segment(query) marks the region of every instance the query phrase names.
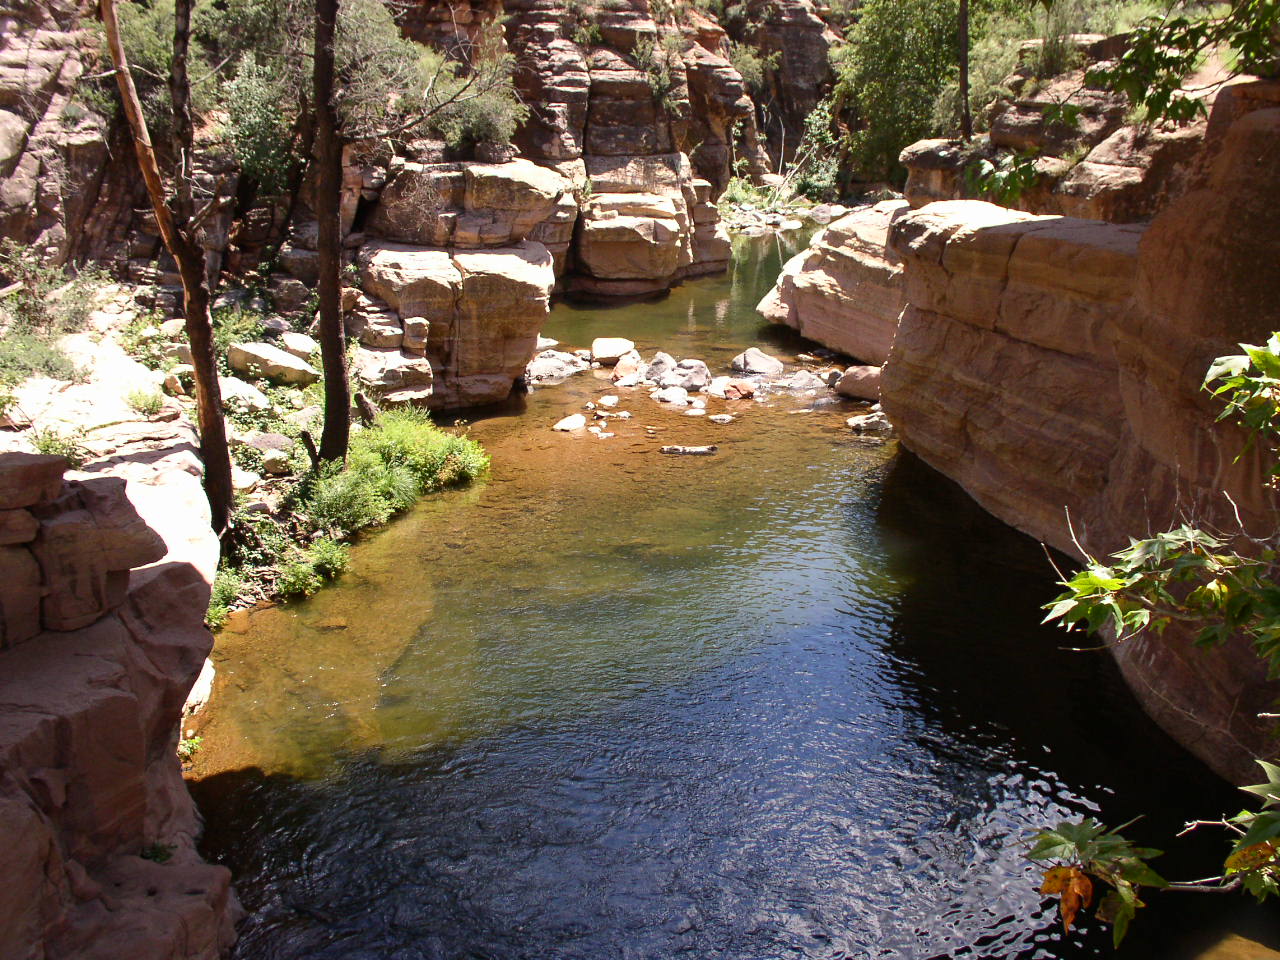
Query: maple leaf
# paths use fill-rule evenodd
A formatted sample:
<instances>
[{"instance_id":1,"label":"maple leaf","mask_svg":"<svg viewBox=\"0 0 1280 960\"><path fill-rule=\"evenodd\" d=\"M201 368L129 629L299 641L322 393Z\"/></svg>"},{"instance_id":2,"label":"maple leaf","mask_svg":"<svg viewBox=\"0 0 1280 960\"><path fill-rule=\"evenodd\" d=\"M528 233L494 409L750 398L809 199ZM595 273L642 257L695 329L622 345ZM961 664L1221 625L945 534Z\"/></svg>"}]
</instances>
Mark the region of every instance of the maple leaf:
<instances>
[{"instance_id":1,"label":"maple leaf","mask_svg":"<svg viewBox=\"0 0 1280 960\"><path fill-rule=\"evenodd\" d=\"M1041 894L1055 894L1060 896L1060 909L1065 931L1069 932L1080 909L1089 906L1092 900L1093 888L1092 882L1078 866L1058 866L1045 871Z\"/></svg>"},{"instance_id":2,"label":"maple leaf","mask_svg":"<svg viewBox=\"0 0 1280 960\"><path fill-rule=\"evenodd\" d=\"M1277 850L1276 844L1272 841L1264 841L1238 849L1227 858L1225 866L1228 873L1242 872L1256 869L1273 861Z\"/></svg>"}]
</instances>

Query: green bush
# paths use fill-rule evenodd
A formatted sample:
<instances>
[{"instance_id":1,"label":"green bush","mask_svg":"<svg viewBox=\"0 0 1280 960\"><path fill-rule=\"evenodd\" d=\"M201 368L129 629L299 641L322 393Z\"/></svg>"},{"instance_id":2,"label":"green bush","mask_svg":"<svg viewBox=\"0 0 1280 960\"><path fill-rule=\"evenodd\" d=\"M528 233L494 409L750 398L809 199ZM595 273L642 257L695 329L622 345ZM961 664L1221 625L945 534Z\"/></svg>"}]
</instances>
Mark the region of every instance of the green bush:
<instances>
[{"instance_id":1,"label":"green bush","mask_svg":"<svg viewBox=\"0 0 1280 960\"><path fill-rule=\"evenodd\" d=\"M225 98L228 117L227 130L234 155L243 173L257 182L259 190L264 195L276 195L285 189L289 173L295 159L292 134L287 114L289 94L280 77L254 61L243 62L234 79L225 86Z\"/></svg>"},{"instance_id":2,"label":"green bush","mask_svg":"<svg viewBox=\"0 0 1280 960\"><path fill-rule=\"evenodd\" d=\"M347 546L328 538L321 538L312 543L307 551L307 559L319 575L326 579L334 579L346 570L349 564L349 550Z\"/></svg>"},{"instance_id":3,"label":"green bush","mask_svg":"<svg viewBox=\"0 0 1280 960\"><path fill-rule=\"evenodd\" d=\"M78 432L63 433L52 428L45 429L32 429L29 438L36 451L41 454L63 457L72 469L79 469L86 461L89 455L80 442L82 434Z\"/></svg>"},{"instance_id":4,"label":"green bush","mask_svg":"<svg viewBox=\"0 0 1280 960\"><path fill-rule=\"evenodd\" d=\"M140 388L131 391L125 396L126 403L137 413L148 418L156 416L162 409L164 405L164 398L160 391L153 388L149 389Z\"/></svg>"},{"instance_id":5,"label":"green bush","mask_svg":"<svg viewBox=\"0 0 1280 960\"><path fill-rule=\"evenodd\" d=\"M287 598L312 596L323 586L323 579L312 565L304 560L286 563L280 570L276 580L276 589L283 596Z\"/></svg>"},{"instance_id":6,"label":"green bush","mask_svg":"<svg viewBox=\"0 0 1280 960\"><path fill-rule=\"evenodd\" d=\"M757 97L766 90L767 74L777 69L781 52L776 51L767 55L762 55L758 49L752 45L731 40L729 44L730 50L730 62L741 76L752 95Z\"/></svg>"},{"instance_id":7,"label":"green bush","mask_svg":"<svg viewBox=\"0 0 1280 960\"><path fill-rule=\"evenodd\" d=\"M213 629L217 629L224 625L230 612L231 605L238 600L245 586L246 582L242 574L233 568L224 565L217 572L212 586L210 602L206 616L206 623Z\"/></svg>"}]
</instances>

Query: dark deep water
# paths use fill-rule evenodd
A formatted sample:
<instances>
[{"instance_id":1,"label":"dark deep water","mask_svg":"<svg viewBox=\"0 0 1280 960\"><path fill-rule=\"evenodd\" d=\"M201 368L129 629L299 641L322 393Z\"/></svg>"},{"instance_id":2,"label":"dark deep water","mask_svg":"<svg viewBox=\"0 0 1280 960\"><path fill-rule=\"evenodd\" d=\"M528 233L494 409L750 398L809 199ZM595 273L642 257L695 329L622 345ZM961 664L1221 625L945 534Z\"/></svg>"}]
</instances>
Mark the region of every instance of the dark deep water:
<instances>
[{"instance_id":1,"label":"dark deep water","mask_svg":"<svg viewBox=\"0 0 1280 960\"><path fill-rule=\"evenodd\" d=\"M609 442L550 433L549 424L610 389L587 373L474 424L495 462L486 484L433 499L359 547L343 583L306 603L256 612L219 637L219 677L192 788L207 819L204 853L230 866L250 916L236 954L243 960L307 958L558 960L609 958L1037 958L1109 955L1109 936L1096 928L1064 940L1051 908L1043 908L1018 844L1048 820L1097 812L1112 824L1148 813L1128 834L1160 847L1186 819L1238 810L1239 799L1141 715L1105 655L1064 652L1064 635L1038 625L1053 579L1041 548L990 518L947 481L895 448L859 445L843 426L846 407L808 409L808 399L740 405L738 421L723 428L660 410L645 396L622 396L636 416ZM692 282L661 302L610 309L558 306L546 331L575 347L608 333L717 365L753 342L783 356L804 346L760 325L752 310L787 252L768 242L742 246L732 275ZM1280 947L1273 913L1232 898L1162 896L1140 915L1123 958L1274 957L1268 950L1205 953L1233 933ZM1186 857L1157 864L1176 876L1204 876L1223 847L1205 836ZM657 443L713 441L723 448L716 458L661 458Z\"/></svg>"}]
</instances>

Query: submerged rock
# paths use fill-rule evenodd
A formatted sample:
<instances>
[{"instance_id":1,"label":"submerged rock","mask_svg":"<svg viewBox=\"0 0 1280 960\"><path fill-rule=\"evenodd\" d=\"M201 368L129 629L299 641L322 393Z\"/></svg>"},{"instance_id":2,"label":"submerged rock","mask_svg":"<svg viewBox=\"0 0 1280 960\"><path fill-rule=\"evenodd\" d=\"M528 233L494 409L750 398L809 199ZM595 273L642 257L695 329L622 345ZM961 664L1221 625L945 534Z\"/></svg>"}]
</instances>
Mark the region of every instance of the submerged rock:
<instances>
[{"instance_id":1,"label":"submerged rock","mask_svg":"<svg viewBox=\"0 0 1280 960\"><path fill-rule=\"evenodd\" d=\"M556 431L567 432L583 429L586 425L586 417L580 413L576 413L565 417L556 423L552 429Z\"/></svg>"}]
</instances>

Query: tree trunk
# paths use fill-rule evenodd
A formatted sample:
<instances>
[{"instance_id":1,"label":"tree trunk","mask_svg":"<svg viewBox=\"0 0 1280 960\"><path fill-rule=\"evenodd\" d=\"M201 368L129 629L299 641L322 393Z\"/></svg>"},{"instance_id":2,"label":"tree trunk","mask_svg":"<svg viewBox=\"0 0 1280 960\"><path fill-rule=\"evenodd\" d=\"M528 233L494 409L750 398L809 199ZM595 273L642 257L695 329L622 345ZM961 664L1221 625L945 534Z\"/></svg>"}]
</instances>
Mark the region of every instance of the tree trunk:
<instances>
[{"instance_id":1,"label":"tree trunk","mask_svg":"<svg viewBox=\"0 0 1280 960\"><path fill-rule=\"evenodd\" d=\"M335 34L338 0L315 0L315 38L313 96L316 115L315 134L317 173L315 208L318 220L318 277L319 317L318 326L325 386L325 412L319 454L324 460L344 460L348 449L351 399L346 366L346 348L341 309L340 272L341 268L340 197L342 170L342 149L333 102L334 68L333 40Z\"/></svg>"},{"instance_id":2,"label":"tree trunk","mask_svg":"<svg viewBox=\"0 0 1280 960\"><path fill-rule=\"evenodd\" d=\"M230 459L223 416L209 308L210 294L203 267L203 255L198 245L175 224L173 214L167 203L159 167L120 37L114 0L101 0L101 14L126 115L131 128L139 167L149 194L163 241L177 263L183 286L186 330L192 352L205 491L210 503L212 527L222 536L228 529L233 499ZM183 88L182 104L187 91L184 47L180 64L177 49L170 82ZM177 0L179 19L186 4L185 22L189 23L189 0ZM190 197L190 182L177 184L179 193ZM189 130L189 108L185 113ZM185 25L178 30L185 35Z\"/></svg>"},{"instance_id":3,"label":"tree trunk","mask_svg":"<svg viewBox=\"0 0 1280 960\"><path fill-rule=\"evenodd\" d=\"M970 106L969 61L969 0L959 0L959 91L961 111L961 138L966 142L971 141L973 134L973 127Z\"/></svg>"}]
</instances>

